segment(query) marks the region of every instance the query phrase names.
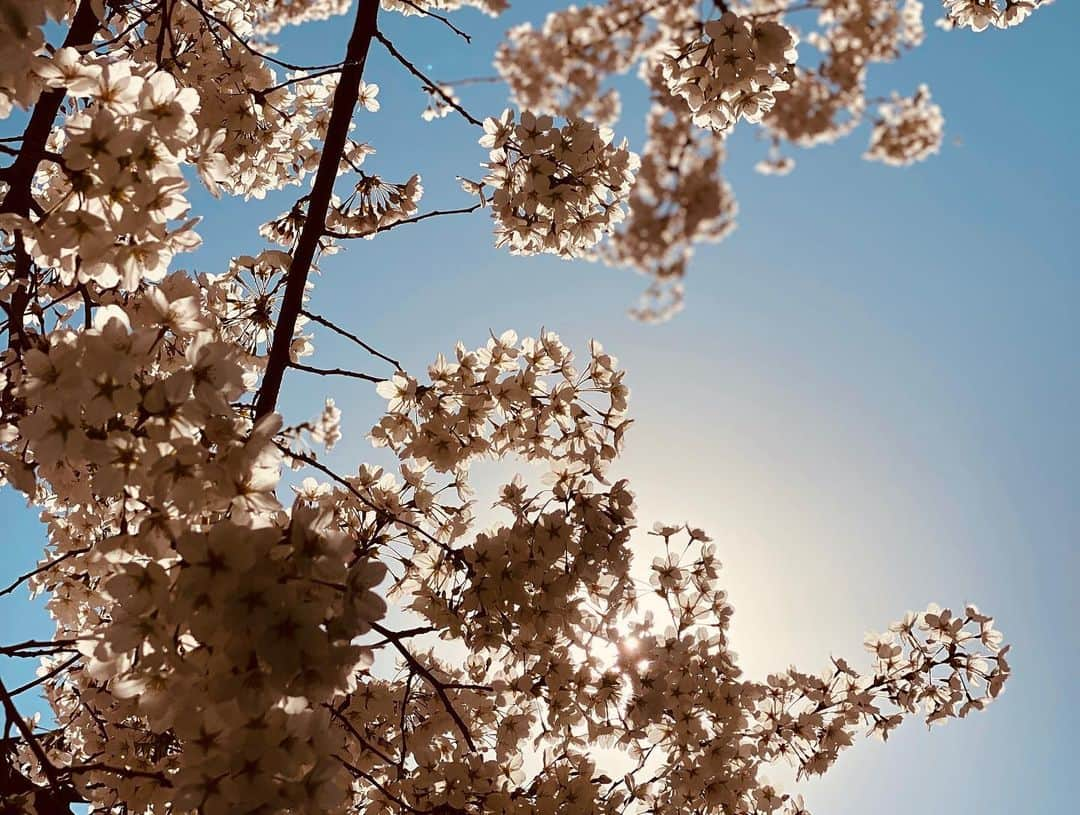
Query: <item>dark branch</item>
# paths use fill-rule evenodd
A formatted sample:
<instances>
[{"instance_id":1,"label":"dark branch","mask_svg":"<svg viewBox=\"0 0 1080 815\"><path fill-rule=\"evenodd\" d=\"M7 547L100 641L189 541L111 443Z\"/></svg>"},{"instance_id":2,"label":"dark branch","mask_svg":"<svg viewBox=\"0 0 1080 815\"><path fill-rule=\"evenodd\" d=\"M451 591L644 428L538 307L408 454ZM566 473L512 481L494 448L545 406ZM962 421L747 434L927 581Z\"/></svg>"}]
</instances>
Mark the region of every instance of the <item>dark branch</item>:
<instances>
[{"instance_id":1,"label":"dark branch","mask_svg":"<svg viewBox=\"0 0 1080 815\"><path fill-rule=\"evenodd\" d=\"M352 341L361 347L370 354L383 360L394 366L396 370L403 371L402 367L398 361L378 351L357 336L344 329L325 318L306 310L302 310L301 314L311 320Z\"/></svg>"},{"instance_id":2,"label":"dark branch","mask_svg":"<svg viewBox=\"0 0 1080 815\"><path fill-rule=\"evenodd\" d=\"M422 677L435 691L447 712L456 724L470 750L476 752L476 747L468 727L455 708L447 692L447 688L451 686L441 681L406 648L395 632L371 620L372 628L387 638L403 657L410 668Z\"/></svg>"},{"instance_id":3,"label":"dark branch","mask_svg":"<svg viewBox=\"0 0 1080 815\"><path fill-rule=\"evenodd\" d=\"M88 552L91 547L85 547L75 550L73 550L59 557L40 565L34 569L24 574L18 578L8 586L0 591L0 597L8 594L12 592L23 583L35 576L48 570L54 566L74 556Z\"/></svg>"},{"instance_id":4,"label":"dark branch","mask_svg":"<svg viewBox=\"0 0 1080 815\"><path fill-rule=\"evenodd\" d=\"M390 41L379 32L375 32L374 36L402 66L423 82L426 90L437 95L450 107L455 110L473 125L483 127L483 123L469 113L442 90L440 86L422 72L400 52L396 49Z\"/></svg>"},{"instance_id":5,"label":"dark branch","mask_svg":"<svg viewBox=\"0 0 1080 815\"><path fill-rule=\"evenodd\" d=\"M250 53L278 66L289 70L312 71L342 68L350 64L347 56L345 62L316 65L299 65L280 60L258 50L236 32L234 28L226 21L206 10L201 0L185 0L209 23L215 23L220 26L243 48Z\"/></svg>"},{"instance_id":6,"label":"dark branch","mask_svg":"<svg viewBox=\"0 0 1080 815\"><path fill-rule=\"evenodd\" d=\"M76 654L55 667L47 673L16 688L9 693L13 697L17 696L37 686L45 683L64 671L71 667L82 658L82 654Z\"/></svg>"},{"instance_id":7,"label":"dark branch","mask_svg":"<svg viewBox=\"0 0 1080 815\"><path fill-rule=\"evenodd\" d=\"M75 651L75 639L49 641L29 640L9 646L0 646L0 655L16 658L34 658L51 654Z\"/></svg>"},{"instance_id":8,"label":"dark branch","mask_svg":"<svg viewBox=\"0 0 1080 815\"><path fill-rule=\"evenodd\" d=\"M298 317L302 309L307 280L319 242L325 230L325 222L353 114L359 95L359 88L371 40L375 36L379 0L360 0L340 80L335 90L330 119L316 176L308 203L306 220L294 250L287 277L287 283L267 362L267 366L255 406L256 421L275 410L285 370L290 363L290 350Z\"/></svg>"},{"instance_id":9,"label":"dark branch","mask_svg":"<svg viewBox=\"0 0 1080 815\"><path fill-rule=\"evenodd\" d=\"M66 95L64 88L53 88L40 95L24 131L18 156L4 172L4 181L9 185L0 207L0 213L11 213L27 218L33 208L32 182L40 161L47 156L46 146L55 120ZM15 230L15 280L20 283L11 296L8 332L9 346L21 349L25 346L24 317L30 298L28 283L31 270L31 259L25 248L20 230ZM99 22L94 12L91 0L81 0L63 43L63 47L80 47L90 44L99 27Z\"/></svg>"},{"instance_id":10,"label":"dark branch","mask_svg":"<svg viewBox=\"0 0 1080 815\"><path fill-rule=\"evenodd\" d=\"M376 230L376 234L388 231L402 225L418 223L431 218L445 215L468 214L476 211L485 205L481 202L468 207L450 210L436 210L380 227ZM342 233L326 230L325 235L339 239L369 238L371 233L359 234Z\"/></svg>"},{"instance_id":11,"label":"dark branch","mask_svg":"<svg viewBox=\"0 0 1080 815\"><path fill-rule=\"evenodd\" d=\"M301 371L313 374L325 376L341 376L359 379L375 383L382 382L385 378L370 375L339 368L326 369L309 366L294 362L290 362L289 367Z\"/></svg>"},{"instance_id":12,"label":"dark branch","mask_svg":"<svg viewBox=\"0 0 1080 815\"><path fill-rule=\"evenodd\" d=\"M428 9L421 6L411 0L402 0L405 4L411 7L421 14L440 21L468 43L472 41L471 36L452 23L450 19L444 16L433 12Z\"/></svg>"},{"instance_id":13,"label":"dark branch","mask_svg":"<svg viewBox=\"0 0 1080 815\"><path fill-rule=\"evenodd\" d=\"M15 726L23 736L40 765L43 772L54 790L59 791L61 787L56 767L51 763L31 729L18 711L1 678L0 680L0 703L4 708L7 721Z\"/></svg>"}]
</instances>

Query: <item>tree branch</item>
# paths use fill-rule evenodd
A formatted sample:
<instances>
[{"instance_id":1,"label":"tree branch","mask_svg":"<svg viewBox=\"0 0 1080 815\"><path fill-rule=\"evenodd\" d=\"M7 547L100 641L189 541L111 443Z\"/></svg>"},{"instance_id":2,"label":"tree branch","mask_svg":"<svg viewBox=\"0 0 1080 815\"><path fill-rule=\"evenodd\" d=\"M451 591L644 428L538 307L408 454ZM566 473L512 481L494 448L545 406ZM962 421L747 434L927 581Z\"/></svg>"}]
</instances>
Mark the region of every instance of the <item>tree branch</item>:
<instances>
[{"instance_id":1,"label":"tree branch","mask_svg":"<svg viewBox=\"0 0 1080 815\"><path fill-rule=\"evenodd\" d=\"M472 213L483 207L485 203L481 202L468 207L450 210L435 210L416 216L385 225L375 230L376 235L402 225L419 223L430 218L446 215L465 214ZM323 234L339 239L369 238L372 233L360 234L341 233L328 230Z\"/></svg>"},{"instance_id":2,"label":"tree branch","mask_svg":"<svg viewBox=\"0 0 1080 815\"><path fill-rule=\"evenodd\" d=\"M54 88L45 92L39 97L23 134L19 153L11 165L5 169L4 178L9 187L0 205L0 213L11 213L28 218L33 205L32 184L39 162L46 157L46 146L54 122L66 95L66 89ZM15 230L15 279L21 283L12 294L9 316L8 337L9 347L25 348L24 315L30 296L29 287L24 284L30 279L31 259L25 248L21 231ZM91 43L100 25L90 0L81 0L73 18L62 47L81 47Z\"/></svg>"},{"instance_id":3,"label":"tree branch","mask_svg":"<svg viewBox=\"0 0 1080 815\"><path fill-rule=\"evenodd\" d=\"M453 24L450 19L445 16L435 13L426 8L419 5L412 0L403 0L405 4L411 7L421 14L440 21L468 43L471 44L472 39L470 35Z\"/></svg>"},{"instance_id":4,"label":"tree branch","mask_svg":"<svg viewBox=\"0 0 1080 815\"><path fill-rule=\"evenodd\" d=\"M325 318L306 310L301 310L301 314L311 320L352 341L361 347L370 354L383 360L394 366L397 371L403 371L401 364L396 360L378 351L358 337Z\"/></svg>"},{"instance_id":5,"label":"tree branch","mask_svg":"<svg viewBox=\"0 0 1080 815\"><path fill-rule=\"evenodd\" d=\"M169 788L173 788L173 782L161 771L146 771L123 767L117 767L102 763L92 763L68 768L68 773L107 773L117 775L124 778L142 778L154 780L163 786Z\"/></svg>"},{"instance_id":6,"label":"tree branch","mask_svg":"<svg viewBox=\"0 0 1080 815\"><path fill-rule=\"evenodd\" d=\"M378 377L341 368L334 368L330 369L313 367L294 362L290 362L289 367L301 371L324 376L341 376L359 379L375 383L382 382L385 378Z\"/></svg>"},{"instance_id":7,"label":"tree branch","mask_svg":"<svg viewBox=\"0 0 1080 815\"><path fill-rule=\"evenodd\" d=\"M444 707L458 728L470 750L476 752L476 747L468 727L455 708L446 691L447 687L452 687L441 681L406 648L395 632L371 620L370 624L374 630L386 637L395 648L404 658L409 666L413 670L428 682L439 697Z\"/></svg>"},{"instance_id":8,"label":"tree branch","mask_svg":"<svg viewBox=\"0 0 1080 815\"><path fill-rule=\"evenodd\" d=\"M198 12L208 24L212 22L219 25L245 50L251 54L288 70L306 71L327 70L333 70L349 65L349 57L342 63L332 63L317 65L300 65L284 61L262 52L257 49L241 36L236 31L227 21L206 10L202 0L187 0L188 4Z\"/></svg>"},{"instance_id":9,"label":"tree branch","mask_svg":"<svg viewBox=\"0 0 1080 815\"><path fill-rule=\"evenodd\" d=\"M45 674L16 688L9 693L11 697L17 696L29 690L50 680L72 666L82 658L81 653L76 655L61 663Z\"/></svg>"},{"instance_id":10,"label":"tree branch","mask_svg":"<svg viewBox=\"0 0 1080 815\"><path fill-rule=\"evenodd\" d=\"M76 641L72 639L49 641L29 640L9 646L0 646L0 655L15 658L34 658L51 654L77 651L74 647Z\"/></svg>"},{"instance_id":11,"label":"tree branch","mask_svg":"<svg viewBox=\"0 0 1080 815\"><path fill-rule=\"evenodd\" d=\"M4 708L7 721L13 724L21 733L40 764L42 770L54 790L59 792L61 787L56 768L50 761L32 731L18 711L1 678L0 680L0 703Z\"/></svg>"},{"instance_id":12,"label":"tree branch","mask_svg":"<svg viewBox=\"0 0 1080 815\"><path fill-rule=\"evenodd\" d=\"M84 547L66 553L59 557L40 565L34 569L24 574L19 577L9 585L0 591L0 597L8 594L12 592L23 583L33 577L74 556L88 552L91 547Z\"/></svg>"},{"instance_id":13,"label":"tree branch","mask_svg":"<svg viewBox=\"0 0 1080 815\"><path fill-rule=\"evenodd\" d=\"M425 89L437 95L450 107L455 110L473 125L483 127L483 123L469 113L442 90L440 86L422 72L409 60L384 36L376 30L374 36L402 66L424 83Z\"/></svg>"},{"instance_id":14,"label":"tree branch","mask_svg":"<svg viewBox=\"0 0 1080 815\"><path fill-rule=\"evenodd\" d=\"M255 420L275 410L285 370L290 363L290 349L314 256L325 228L325 221L354 110L359 96L359 88L371 40L375 36L379 0L359 0L356 17L348 45L342 74L334 94L332 109L318 169L307 207L307 217L293 253L287 277L287 283L262 383L255 406Z\"/></svg>"}]
</instances>

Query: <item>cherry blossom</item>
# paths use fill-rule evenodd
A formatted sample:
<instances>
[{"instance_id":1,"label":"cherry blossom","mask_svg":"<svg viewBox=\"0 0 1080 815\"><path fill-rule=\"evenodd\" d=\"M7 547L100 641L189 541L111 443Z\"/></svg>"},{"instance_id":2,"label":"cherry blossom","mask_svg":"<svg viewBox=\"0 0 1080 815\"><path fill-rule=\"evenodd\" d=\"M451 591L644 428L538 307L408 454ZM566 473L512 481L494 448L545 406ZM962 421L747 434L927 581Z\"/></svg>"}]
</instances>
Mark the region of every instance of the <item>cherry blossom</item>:
<instances>
[{"instance_id":1,"label":"cherry blossom","mask_svg":"<svg viewBox=\"0 0 1080 815\"><path fill-rule=\"evenodd\" d=\"M892 102L879 106L879 118L875 124L866 158L897 166L901 166L924 160L930 155L938 152L942 141L944 121L939 107L931 102L930 92L926 85L921 85L911 98L902 98L894 94Z\"/></svg>"},{"instance_id":2,"label":"cherry blossom","mask_svg":"<svg viewBox=\"0 0 1080 815\"><path fill-rule=\"evenodd\" d=\"M1021 24L1036 10L1042 6L1049 5L1053 0L986 0L943 0L946 13L945 21L949 27L969 28L979 33L990 27L1007 28Z\"/></svg>"},{"instance_id":3,"label":"cherry blossom","mask_svg":"<svg viewBox=\"0 0 1080 815\"><path fill-rule=\"evenodd\" d=\"M496 225L496 245L509 247L513 253L551 252L570 258L587 252L626 215L622 204L628 196L640 158L629 150L625 140L616 148L611 131L577 118L558 129L550 116L537 116L525 111L517 122L513 112L507 109L499 119L486 119L480 145L491 149L484 183L492 188L491 206Z\"/></svg>"},{"instance_id":4,"label":"cherry blossom","mask_svg":"<svg viewBox=\"0 0 1080 815\"><path fill-rule=\"evenodd\" d=\"M663 59L662 64L665 79L672 93L683 98L689 106L694 123L721 132L728 130L741 118L757 123L775 104L774 93L788 90L796 57L796 38L782 24L767 20L758 22L729 12L704 24L704 39L694 39Z\"/></svg>"}]
</instances>

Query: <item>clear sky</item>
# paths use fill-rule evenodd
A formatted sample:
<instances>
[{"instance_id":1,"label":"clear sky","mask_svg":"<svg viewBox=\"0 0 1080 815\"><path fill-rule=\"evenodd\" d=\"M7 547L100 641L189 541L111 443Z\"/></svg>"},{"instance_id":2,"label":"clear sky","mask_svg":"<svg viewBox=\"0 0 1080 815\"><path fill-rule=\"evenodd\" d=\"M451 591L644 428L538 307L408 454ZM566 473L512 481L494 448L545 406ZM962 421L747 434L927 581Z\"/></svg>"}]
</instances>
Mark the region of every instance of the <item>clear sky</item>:
<instances>
[{"instance_id":1,"label":"clear sky","mask_svg":"<svg viewBox=\"0 0 1080 815\"><path fill-rule=\"evenodd\" d=\"M635 484L641 522L690 520L718 539L735 610L734 644L748 673L760 676L793 663L808 671L824 667L830 654L863 661L862 635L929 603L979 603L1013 642L1014 679L989 711L930 732L913 720L884 745L866 740L844 755L827 777L800 787L817 815L1056 812L1075 811L1077 649L1080 417L1080 268L1075 59L1080 3L1060 0L1014 31L944 33L930 26L940 6L928 1L928 43L899 62L871 70L870 96L910 91L927 80L947 119L943 154L907 171L863 162L867 126L839 145L796 152L796 172L783 179L759 177L751 169L765 151L744 123L732 140L727 172L740 202L739 228L724 244L701 248L690 268L687 309L668 325L644 327L623 316L645 283L629 272L547 258L518 259L492 248L490 221L482 214L406 227L325 260L310 308L350 327L416 371L460 338L471 346L508 327L526 335L546 326L580 349L589 336L601 340L627 367L635 420L619 472ZM380 114L358 114L356 136L379 149L364 168L396 181L421 171L428 193L421 209L468 204L453 176L478 176L485 155L471 126L452 118L425 125L418 116L426 102L415 82L375 46L366 77L382 86ZM465 12L454 19L476 37L469 47L431 19L387 19L384 27L401 50L439 79L488 74L497 36L512 22L539 18L555 2L522 0L496 22ZM261 202L217 204L198 191L191 195L206 243L185 267L223 271L230 256L261 249L256 225L289 206L289 193ZM4 528L0 584L33 566L43 542L40 527L15 494L0 490ZM345 413L345 439L332 458L341 469L374 458L364 439L381 403L366 386L345 384L332 389ZM289 34L281 56L296 61L338 60L349 28L339 19ZM0 599L0 642L48 634L49 623L20 596ZM283 407L293 420L316 415L327 383L292 374ZM631 78L618 133L641 145L644 101ZM497 114L506 102L502 87L463 88L462 100L475 115ZM320 337L314 364L365 366L344 347ZM5 680L25 676L26 667L0 663Z\"/></svg>"}]
</instances>

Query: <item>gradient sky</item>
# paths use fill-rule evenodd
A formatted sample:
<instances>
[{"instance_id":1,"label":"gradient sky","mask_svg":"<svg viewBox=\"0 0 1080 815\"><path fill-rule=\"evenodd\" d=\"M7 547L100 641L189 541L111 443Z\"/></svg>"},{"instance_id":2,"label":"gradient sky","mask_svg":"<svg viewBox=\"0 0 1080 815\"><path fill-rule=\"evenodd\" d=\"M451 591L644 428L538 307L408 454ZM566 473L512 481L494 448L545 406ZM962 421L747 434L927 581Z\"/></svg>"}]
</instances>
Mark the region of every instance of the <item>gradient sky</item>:
<instances>
[{"instance_id":1,"label":"gradient sky","mask_svg":"<svg viewBox=\"0 0 1080 815\"><path fill-rule=\"evenodd\" d=\"M623 316L645 283L630 272L548 258L515 258L492 248L490 221L480 214L404 228L326 259L310 305L418 370L460 338L471 346L508 327L527 335L546 325L578 349L595 336L627 367L635 425L617 474L633 480L641 523L689 520L719 540L735 615L733 642L750 676L792 665L816 671L832 653L866 665L862 636L927 603L979 603L1013 643L1014 676L1002 698L984 713L933 731L912 720L885 745L863 740L823 778L798 787L818 815L1073 812L1079 718L1074 700L1080 661L1076 642L1080 461L1080 348L1077 145L1080 139L1074 59L1080 4L1063 0L1007 32L945 33L930 26L939 8L930 0L927 44L895 65L874 66L869 94L908 93L927 80L947 119L943 154L906 171L863 162L868 127L835 146L794 153L799 165L789 178L764 178L751 170L765 150L744 123L732 139L727 173L740 203L739 228L724 244L700 248L689 272L687 309L670 324L648 328ZM467 204L453 176L481 176L474 128L456 119L422 123L423 96L412 79L375 46L365 78L381 85L382 112L358 115L356 135L379 149L364 168L396 181L422 171L428 193L421 209ZM499 21L464 12L454 19L476 36L469 47L432 20L389 18L383 25L398 47L438 79L489 74L493 44L509 24L540 17L559 3L521 0ZM261 202L219 204L196 190L191 196L206 243L184 267L220 272L230 256L262 249L256 226L289 206L290 193ZM34 564L44 541L34 514L8 489L0 497L6 530L0 554L0 586ZM376 458L363 439L381 403L367 386L331 383L345 415L345 439L331 458L342 470ZM348 23L341 18L288 34L282 57L327 63L343 52ZM0 599L0 643L49 634L49 621L21 595ZM327 382L292 373L282 407L292 421L317 415ZM618 133L641 145L644 97L631 77ZM463 88L462 100L475 115L497 114L506 102L502 87ZM314 364L368 366L348 349L320 336ZM28 666L0 662L5 681L26 677ZM508 477L508 470L484 471L482 481Z\"/></svg>"}]
</instances>

